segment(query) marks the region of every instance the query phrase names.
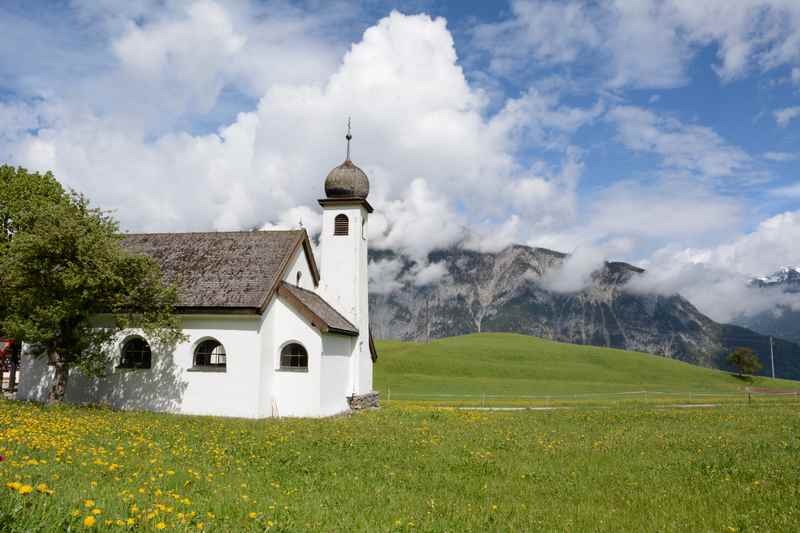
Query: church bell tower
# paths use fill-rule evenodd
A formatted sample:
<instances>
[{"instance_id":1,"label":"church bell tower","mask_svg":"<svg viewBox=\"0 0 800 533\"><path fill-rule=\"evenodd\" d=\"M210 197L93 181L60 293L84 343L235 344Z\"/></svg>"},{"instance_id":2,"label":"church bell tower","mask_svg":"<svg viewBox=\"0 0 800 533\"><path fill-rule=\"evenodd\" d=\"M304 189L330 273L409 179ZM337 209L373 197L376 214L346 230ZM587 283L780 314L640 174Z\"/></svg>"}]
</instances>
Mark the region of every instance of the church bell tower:
<instances>
[{"instance_id":1,"label":"church bell tower","mask_svg":"<svg viewBox=\"0 0 800 533\"><path fill-rule=\"evenodd\" d=\"M353 395L362 395L372 391L372 360L370 348L368 297L368 249L367 232L368 216L373 210L367 199L369 191L369 181L367 175L350 160L350 142L352 137L348 120L347 145L347 154L344 162L330 171L325 181L326 198L318 200L323 210L322 233L320 238L321 254L321 294L329 303L357 327L359 334L354 343L352 354L351 390Z\"/></svg>"}]
</instances>

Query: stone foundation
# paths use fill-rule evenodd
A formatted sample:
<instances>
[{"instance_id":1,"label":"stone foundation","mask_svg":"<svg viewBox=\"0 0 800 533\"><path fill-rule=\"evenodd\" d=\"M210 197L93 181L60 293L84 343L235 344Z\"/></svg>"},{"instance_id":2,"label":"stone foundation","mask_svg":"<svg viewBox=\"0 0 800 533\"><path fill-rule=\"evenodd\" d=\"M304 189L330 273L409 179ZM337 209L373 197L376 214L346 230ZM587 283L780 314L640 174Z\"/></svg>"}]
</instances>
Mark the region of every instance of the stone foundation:
<instances>
[{"instance_id":1,"label":"stone foundation","mask_svg":"<svg viewBox=\"0 0 800 533\"><path fill-rule=\"evenodd\" d=\"M354 395L347 398L349 406L351 410L362 410L372 408L379 408L379 394L376 390L368 393L360 395Z\"/></svg>"}]
</instances>

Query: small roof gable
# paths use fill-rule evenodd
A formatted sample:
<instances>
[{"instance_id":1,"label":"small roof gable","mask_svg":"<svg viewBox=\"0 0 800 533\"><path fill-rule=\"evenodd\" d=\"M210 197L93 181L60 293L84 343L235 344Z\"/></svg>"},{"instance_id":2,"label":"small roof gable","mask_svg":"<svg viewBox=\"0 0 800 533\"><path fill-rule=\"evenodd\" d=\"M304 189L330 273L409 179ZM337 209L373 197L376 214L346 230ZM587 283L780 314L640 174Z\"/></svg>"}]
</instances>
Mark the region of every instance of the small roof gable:
<instances>
[{"instance_id":1,"label":"small roof gable","mask_svg":"<svg viewBox=\"0 0 800 533\"><path fill-rule=\"evenodd\" d=\"M166 281L177 284L179 291L178 312L245 312L260 313L266 308L296 251L303 246L315 284L319 282L319 275L306 230L285 231L257 231L235 232L132 234L123 236L122 245L131 252L152 257L159 265Z\"/></svg>"},{"instance_id":2,"label":"small roof gable","mask_svg":"<svg viewBox=\"0 0 800 533\"><path fill-rule=\"evenodd\" d=\"M323 333L335 333L352 336L357 336L359 333L357 328L316 293L298 287L282 281L277 292L290 306L303 315L318 329Z\"/></svg>"}]
</instances>

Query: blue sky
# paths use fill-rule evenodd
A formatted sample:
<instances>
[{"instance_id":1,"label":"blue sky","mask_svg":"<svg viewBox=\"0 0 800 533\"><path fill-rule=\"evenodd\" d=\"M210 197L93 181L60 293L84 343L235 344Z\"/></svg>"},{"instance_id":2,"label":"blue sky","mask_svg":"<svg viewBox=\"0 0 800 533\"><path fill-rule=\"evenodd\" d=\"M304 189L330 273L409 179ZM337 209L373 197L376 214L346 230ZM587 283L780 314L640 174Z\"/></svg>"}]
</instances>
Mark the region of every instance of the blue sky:
<instances>
[{"instance_id":1,"label":"blue sky","mask_svg":"<svg viewBox=\"0 0 800 533\"><path fill-rule=\"evenodd\" d=\"M623 259L647 266L659 290L684 292L718 318L749 310L713 296L745 278L800 261L800 36L800 3L788 0L712 0L704 3L637 1L389 2L118 0L65 0L57 2L3 2L0 14L0 160L38 170L53 170L59 179L115 212L126 231L180 231L304 225L314 231L320 223L316 205L325 175L343 156L343 125L351 114L354 126L354 160L370 174L375 215L371 223L372 246L397 248L425 261L427 250L456 243L490 252L516 242L573 252L577 280L604 258Z\"/></svg>"}]
</instances>

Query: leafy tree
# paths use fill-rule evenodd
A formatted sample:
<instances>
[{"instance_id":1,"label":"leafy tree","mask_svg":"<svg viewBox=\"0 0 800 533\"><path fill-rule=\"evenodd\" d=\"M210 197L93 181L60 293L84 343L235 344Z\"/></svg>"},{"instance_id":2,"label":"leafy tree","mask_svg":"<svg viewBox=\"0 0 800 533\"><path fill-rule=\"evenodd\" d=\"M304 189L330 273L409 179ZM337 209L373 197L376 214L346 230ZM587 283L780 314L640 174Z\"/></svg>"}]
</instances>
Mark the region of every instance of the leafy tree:
<instances>
[{"instance_id":1,"label":"leafy tree","mask_svg":"<svg viewBox=\"0 0 800 533\"><path fill-rule=\"evenodd\" d=\"M51 174L28 173L25 169L0 166L0 303L0 329L8 336L23 340L30 345L35 355L46 357L55 370L55 380L48 394L48 402L60 402L64 400L70 368L77 368L89 376L102 376L111 361L111 349L118 334L125 329L140 328L163 349L184 338L173 310L177 297L176 288L163 283L159 267L152 259L131 254L122 247L117 223L105 212L90 206L86 198L73 192L66 192Z\"/></svg>"},{"instance_id":2,"label":"leafy tree","mask_svg":"<svg viewBox=\"0 0 800 533\"><path fill-rule=\"evenodd\" d=\"M751 348L743 347L737 347L727 358L727 362L738 370L740 378L745 374L756 374L762 367L761 361Z\"/></svg>"}]
</instances>

